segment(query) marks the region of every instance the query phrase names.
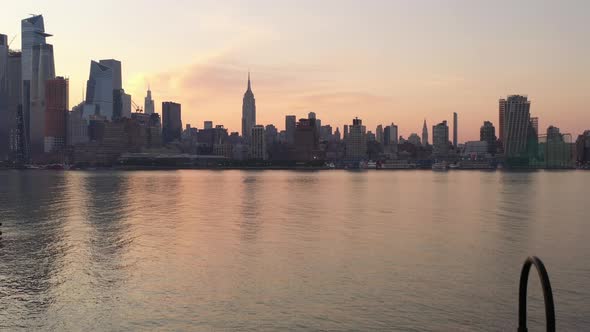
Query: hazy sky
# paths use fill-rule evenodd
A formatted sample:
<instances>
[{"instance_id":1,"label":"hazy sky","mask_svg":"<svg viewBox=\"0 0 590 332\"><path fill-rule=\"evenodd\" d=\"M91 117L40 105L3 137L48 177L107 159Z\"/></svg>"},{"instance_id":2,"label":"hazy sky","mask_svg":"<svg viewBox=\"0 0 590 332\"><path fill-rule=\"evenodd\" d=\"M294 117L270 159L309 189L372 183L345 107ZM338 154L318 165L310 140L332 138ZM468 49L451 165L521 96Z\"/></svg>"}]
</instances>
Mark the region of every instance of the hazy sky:
<instances>
[{"instance_id":1,"label":"hazy sky","mask_svg":"<svg viewBox=\"0 0 590 332\"><path fill-rule=\"evenodd\" d=\"M590 0L569 1L383 0L350 1L346 0L250 0L238 1L194 0L124 0L78 1L54 0L32 1L4 2L0 11L0 32L16 38L11 47L20 49L20 20L31 13L44 15L46 31L55 35L49 41L54 44L57 74L70 77L70 102L72 106L82 100L82 90L88 77L91 59L115 58L123 62L123 85L135 102L141 105L149 82L159 111L162 100L182 102L183 122L202 127L203 120L211 120L234 131L241 130L241 105L248 72L251 68L259 125L272 123L283 129L285 115L293 114L303 118L310 111L316 112L322 123L340 127L358 115L372 132L378 124L397 123L403 136L421 132L423 118L427 119L429 127L443 120L452 120L452 112L459 112L460 141L478 139L480 126L485 119L497 124L497 102L500 97L513 93L527 94L532 101L532 116L539 116L542 129L552 124L576 135L590 125Z\"/></svg>"}]
</instances>

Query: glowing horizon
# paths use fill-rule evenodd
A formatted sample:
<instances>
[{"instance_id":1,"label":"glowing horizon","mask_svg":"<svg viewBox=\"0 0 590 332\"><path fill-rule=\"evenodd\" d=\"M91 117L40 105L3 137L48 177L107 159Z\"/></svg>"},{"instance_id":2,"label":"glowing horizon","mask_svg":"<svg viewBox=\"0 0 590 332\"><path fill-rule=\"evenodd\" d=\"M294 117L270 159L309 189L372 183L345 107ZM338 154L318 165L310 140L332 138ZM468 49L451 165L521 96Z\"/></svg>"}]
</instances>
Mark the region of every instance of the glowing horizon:
<instances>
[{"instance_id":1,"label":"glowing horizon","mask_svg":"<svg viewBox=\"0 0 590 332\"><path fill-rule=\"evenodd\" d=\"M88 3L60 0L41 4L30 1L5 6L0 15L0 32L14 38L12 49L20 48L20 21L31 13L43 14L47 32L55 35L47 41L55 46L56 74L70 78L70 106L80 103L89 71L90 61L111 58L123 61L123 87L141 106L149 83L159 113L163 100L182 103L183 122L200 128L205 120L224 125L231 131L240 131L242 97L246 89L247 71L251 69L253 89L257 102L257 123L284 129L285 114L304 118L311 110L326 124L341 128L357 115L373 133L377 125L395 123L404 137L412 133L421 135L422 121L427 118L429 128L444 119L452 123L452 112L459 113L459 141L478 140L480 127L486 119L498 126L498 100L510 94L526 94L532 100L531 113L540 119L541 135L550 124L575 136L589 128L590 46L585 42L590 23L585 16L590 10L590 3L583 1L524 1L517 3L506 1L486 3L458 0L443 3L436 1L283 1L279 3L265 0L215 2L208 0L196 2L182 0L165 5L157 1L100 1L100 10L89 10Z\"/></svg>"}]
</instances>

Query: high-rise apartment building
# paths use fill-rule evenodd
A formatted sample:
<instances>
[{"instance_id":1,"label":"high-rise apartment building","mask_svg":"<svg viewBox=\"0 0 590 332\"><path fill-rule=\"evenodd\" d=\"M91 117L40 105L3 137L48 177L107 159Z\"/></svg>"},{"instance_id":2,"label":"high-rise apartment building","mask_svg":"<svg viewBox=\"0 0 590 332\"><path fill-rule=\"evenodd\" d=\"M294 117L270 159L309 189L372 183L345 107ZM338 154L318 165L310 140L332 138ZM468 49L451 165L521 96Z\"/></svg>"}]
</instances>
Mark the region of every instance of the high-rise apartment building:
<instances>
[{"instance_id":1,"label":"high-rise apartment building","mask_svg":"<svg viewBox=\"0 0 590 332\"><path fill-rule=\"evenodd\" d=\"M377 142L383 144L383 138L384 140L383 133L383 127L382 125L378 125L376 129L376 134L375 132L376 140Z\"/></svg>"},{"instance_id":2,"label":"high-rise apartment building","mask_svg":"<svg viewBox=\"0 0 590 332\"><path fill-rule=\"evenodd\" d=\"M250 143L250 159L259 160L265 160L266 158L265 130L264 126L260 125L256 125L251 128Z\"/></svg>"},{"instance_id":3,"label":"high-rise apartment building","mask_svg":"<svg viewBox=\"0 0 590 332\"><path fill-rule=\"evenodd\" d=\"M505 129L505 116L507 99L500 99L499 102L499 119L498 124L499 128L498 139L502 144L503 147L505 139L504 137Z\"/></svg>"},{"instance_id":4,"label":"high-rise apartment building","mask_svg":"<svg viewBox=\"0 0 590 332\"><path fill-rule=\"evenodd\" d=\"M265 143L267 146L271 146L277 142L278 140L278 132L277 128L274 125L270 124L265 127Z\"/></svg>"},{"instance_id":5,"label":"high-rise apartment building","mask_svg":"<svg viewBox=\"0 0 590 332\"><path fill-rule=\"evenodd\" d=\"M24 124L20 130L17 123L19 111L24 123L24 118L22 115L22 100L23 102L22 91L23 85L21 72L22 72L22 52L9 51L8 55L6 73L6 82L7 86L6 97L6 108L7 112L5 125L7 129L8 139L8 155L15 158L19 153L22 158L26 150L25 141Z\"/></svg>"},{"instance_id":6,"label":"high-rise apartment building","mask_svg":"<svg viewBox=\"0 0 590 332\"><path fill-rule=\"evenodd\" d=\"M449 129L446 120L434 126L432 131L433 137L433 155L440 157L448 156L449 146Z\"/></svg>"},{"instance_id":7,"label":"high-rise apartment building","mask_svg":"<svg viewBox=\"0 0 590 332\"><path fill-rule=\"evenodd\" d=\"M349 133L346 139L346 155L347 159L357 160L361 160L366 158L367 151L367 147L366 128L362 124L362 120L355 117L351 126L349 126Z\"/></svg>"},{"instance_id":8,"label":"high-rise apartment building","mask_svg":"<svg viewBox=\"0 0 590 332\"><path fill-rule=\"evenodd\" d=\"M535 131L535 135L537 135L538 136L540 132L539 131L539 118L537 117L531 117L530 121L532 126Z\"/></svg>"},{"instance_id":9,"label":"high-rise apartment building","mask_svg":"<svg viewBox=\"0 0 590 332\"><path fill-rule=\"evenodd\" d=\"M182 132L181 105L177 103L171 102L162 102L162 139L164 144L166 144L175 141L180 141Z\"/></svg>"},{"instance_id":10,"label":"high-rise apartment building","mask_svg":"<svg viewBox=\"0 0 590 332\"><path fill-rule=\"evenodd\" d=\"M314 119L309 119L302 118L297 123L295 132L294 151L293 159L299 161L312 161L318 157L319 136Z\"/></svg>"},{"instance_id":11,"label":"high-rise apartment building","mask_svg":"<svg viewBox=\"0 0 590 332\"><path fill-rule=\"evenodd\" d=\"M399 137L398 126L393 123L389 126L390 128L390 133L389 140L388 144L391 146L397 146L397 145L399 142Z\"/></svg>"},{"instance_id":12,"label":"high-rise apartment building","mask_svg":"<svg viewBox=\"0 0 590 332\"><path fill-rule=\"evenodd\" d=\"M248 73L248 81L247 90L244 95L243 99L242 114L242 135L246 141L250 141L249 140L251 134L251 130L256 124L256 107L255 98L253 93L251 87L250 73Z\"/></svg>"},{"instance_id":13,"label":"high-rise apartment building","mask_svg":"<svg viewBox=\"0 0 590 332\"><path fill-rule=\"evenodd\" d=\"M490 121L485 121L480 129L480 141L483 141L487 143L488 151L488 153L494 154L496 151L497 140L495 131L495 127L493 125Z\"/></svg>"},{"instance_id":14,"label":"high-rise apartment building","mask_svg":"<svg viewBox=\"0 0 590 332\"><path fill-rule=\"evenodd\" d=\"M8 56L9 52L8 45L8 39L6 35L0 34L0 160L4 159L8 156L9 148L9 125L8 90Z\"/></svg>"},{"instance_id":15,"label":"high-rise apartment building","mask_svg":"<svg viewBox=\"0 0 590 332\"><path fill-rule=\"evenodd\" d=\"M586 165L590 164L590 130L586 130L583 134L579 135L576 141L576 155L577 161L579 165Z\"/></svg>"},{"instance_id":16,"label":"high-rise apartment building","mask_svg":"<svg viewBox=\"0 0 590 332\"><path fill-rule=\"evenodd\" d=\"M521 157L525 155L527 151L527 142L529 135L529 127L532 127L530 121L530 102L526 96L512 95L505 100L501 100L499 104L504 105L504 114L503 121L504 125L503 138L504 152L507 157Z\"/></svg>"},{"instance_id":17,"label":"high-rise apartment building","mask_svg":"<svg viewBox=\"0 0 590 332\"><path fill-rule=\"evenodd\" d=\"M287 139L287 143L290 144L294 144L295 140L296 120L296 116L294 115L287 115L285 121L285 127Z\"/></svg>"},{"instance_id":18,"label":"high-rise apartment building","mask_svg":"<svg viewBox=\"0 0 590 332\"><path fill-rule=\"evenodd\" d=\"M44 152L49 153L63 151L66 145L67 133L67 124L69 96L69 84L68 80L58 76L57 78L46 81L45 93L46 107L44 135Z\"/></svg>"}]
</instances>

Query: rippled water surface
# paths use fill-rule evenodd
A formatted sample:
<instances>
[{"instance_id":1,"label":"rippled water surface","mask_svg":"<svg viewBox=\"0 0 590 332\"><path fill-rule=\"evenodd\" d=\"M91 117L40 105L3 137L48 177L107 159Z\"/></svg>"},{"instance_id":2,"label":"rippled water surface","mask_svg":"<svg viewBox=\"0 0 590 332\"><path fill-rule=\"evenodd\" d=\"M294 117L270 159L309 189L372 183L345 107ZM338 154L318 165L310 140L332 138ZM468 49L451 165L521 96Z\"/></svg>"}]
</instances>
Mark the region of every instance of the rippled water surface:
<instances>
[{"instance_id":1,"label":"rippled water surface","mask_svg":"<svg viewBox=\"0 0 590 332\"><path fill-rule=\"evenodd\" d=\"M200 330L403 331L499 331L516 329L518 278L524 257L534 253L545 261L553 284L559 330L590 331L590 219L588 215L590 172L461 172L435 173L427 171L316 172L248 171L86 172L0 171L0 217L4 234L0 244L0 330ZM544 318L537 276L531 276L529 312L532 330L541 330Z\"/></svg>"}]
</instances>

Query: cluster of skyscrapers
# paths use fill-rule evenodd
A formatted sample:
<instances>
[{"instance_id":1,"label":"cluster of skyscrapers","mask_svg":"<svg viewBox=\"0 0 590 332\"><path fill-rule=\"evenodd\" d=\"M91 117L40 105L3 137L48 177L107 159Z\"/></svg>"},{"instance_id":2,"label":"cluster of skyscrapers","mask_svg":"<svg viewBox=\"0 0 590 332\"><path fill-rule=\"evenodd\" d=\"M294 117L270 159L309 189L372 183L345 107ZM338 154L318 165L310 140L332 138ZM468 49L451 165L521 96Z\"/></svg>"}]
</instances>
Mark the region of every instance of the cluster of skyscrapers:
<instances>
[{"instance_id":1,"label":"cluster of skyscrapers","mask_svg":"<svg viewBox=\"0 0 590 332\"><path fill-rule=\"evenodd\" d=\"M69 78L56 75L53 45L48 43L49 34L45 30L44 16L38 15L21 20L21 50L12 50L7 36L0 34L0 160L9 160L18 164L55 162L62 163L69 161L74 152L74 147L85 145L81 150L91 151L93 145L99 155L101 146L100 142L104 141L104 133L115 132L111 127L123 126L130 127L129 120L143 128L136 134L135 141L142 139L152 141L158 146L160 119L154 111L154 104L149 89L145 104L145 113L132 114L132 97L124 91L122 84L122 65L120 61L110 59L91 61L84 101L70 109L69 104ZM119 137L120 141L131 141L131 137ZM143 146L135 142L123 145Z\"/></svg>"},{"instance_id":2,"label":"cluster of skyscrapers","mask_svg":"<svg viewBox=\"0 0 590 332\"><path fill-rule=\"evenodd\" d=\"M341 129L325 123L312 111L303 119L293 115L286 115L284 131L271 124L264 126L257 123L255 99L249 72L243 100L241 133L230 132L222 125L214 126L212 121L206 121L201 129L187 125L183 127L181 105L174 102L162 102L161 116L155 111L155 104L149 86L142 108L133 102L131 95L125 92L122 82L122 63L114 59L91 61L84 101L69 109L69 78L56 75L53 46L47 42L51 35L45 32L43 16L33 16L21 21L22 44L20 52L11 49L7 35L0 35L0 160L8 160L17 165L31 163L65 163L95 165L109 165L128 162L171 165L199 159L207 162L244 165L323 165L327 163L347 167L374 162L384 168L428 167L435 162L450 163L468 168L486 168L501 164L511 167L571 167L575 164L587 165L590 160L590 130L581 135L574 144L569 134L562 134L558 128L550 125L545 135L540 135L538 118L531 116L531 103L526 96L512 95L499 101L498 136L492 121L485 121L480 129L480 140L459 144L458 113L453 113L451 136L447 120L435 124L430 132L425 119L421 135L413 133L406 138L400 136L397 124L378 125L373 133L357 117Z\"/></svg>"}]
</instances>

